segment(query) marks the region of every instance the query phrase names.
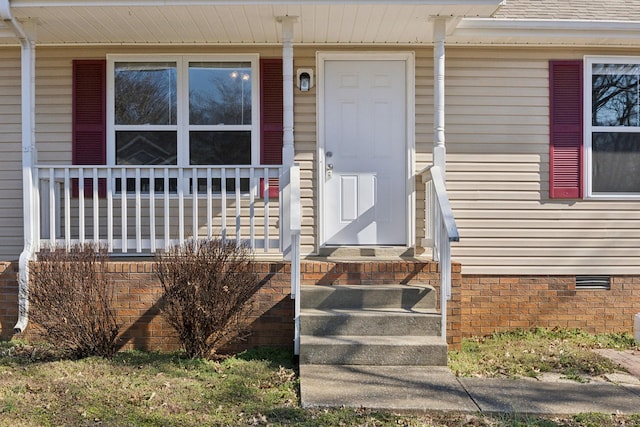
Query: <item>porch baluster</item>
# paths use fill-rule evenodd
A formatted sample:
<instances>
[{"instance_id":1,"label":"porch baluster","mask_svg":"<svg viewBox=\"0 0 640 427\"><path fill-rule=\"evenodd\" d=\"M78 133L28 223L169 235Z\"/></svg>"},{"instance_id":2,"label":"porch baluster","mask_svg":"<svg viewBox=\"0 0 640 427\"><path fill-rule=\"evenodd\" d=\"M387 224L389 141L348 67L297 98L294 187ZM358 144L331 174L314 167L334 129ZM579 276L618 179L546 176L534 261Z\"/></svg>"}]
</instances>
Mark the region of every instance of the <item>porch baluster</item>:
<instances>
[{"instance_id":1,"label":"porch baluster","mask_svg":"<svg viewBox=\"0 0 640 427\"><path fill-rule=\"evenodd\" d=\"M142 250L141 233L142 229L141 212L141 181L140 168L135 168L135 211L136 233L136 252L141 254Z\"/></svg>"},{"instance_id":2,"label":"porch baluster","mask_svg":"<svg viewBox=\"0 0 640 427\"><path fill-rule=\"evenodd\" d=\"M249 243L251 248L255 248L255 194L257 191L257 187L255 177L254 169L251 167L249 182L250 180L249 205L249 210L250 228L249 233L250 231Z\"/></svg>"},{"instance_id":3,"label":"porch baluster","mask_svg":"<svg viewBox=\"0 0 640 427\"><path fill-rule=\"evenodd\" d=\"M122 227L121 234L122 237L121 250L122 253L126 253L128 249L128 245L127 220L127 169L122 167L121 172L121 229Z\"/></svg>"},{"instance_id":4,"label":"porch baluster","mask_svg":"<svg viewBox=\"0 0 640 427\"><path fill-rule=\"evenodd\" d=\"M79 233L79 243L82 245L85 241L85 222L84 189L84 169L79 167L78 188L78 211Z\"/></svg>"},{"instance_id":5,"label":"porch baluster","mask_svg":"<svg viewBox=\"0 0 640 427\"><path fill-rule=\"evenodd\" d=\"M241 242L241 213L240 209L241 207L240 176L240 170L237 166L235 169L235 210L236 228L235 232L236 242L236 246L240 246Z\"/></svg>"},{"instance_id":6,"label":"porch baluster","mask_svg":"<svg viewBox=\"0 0 640 427\"><path fill-rule=\"evenodd\" d=\"M107 249L109 253L113 252L114 248L113 239L113 234L114 230L113 225L113 193L114 189L112 183L112 172L111 168L107 168L106 188L107 194Z\"/></svg>"},{"instance_id":7,"label":"porch baluster","mask_svg":"<svg viewBox=\"0 0 640 427\"><path fill-rule=\"evenodd\" d=\"M71 247L71 198L70 189L71 187L70 170L67 166L64 169L64 217L65 239L65 247L68 252Z\"/></svg>"},{"instance_id":8,"label":"porch baluster","mask_svg":"<svg viewBox=\"0 0 640 427\"><path fill-rule=\"evenodd\" d=\"M98 169L94 166L93 171L93 176L92 180L93 188L92 190L93 194L93 206L92 210L93 220L93 238L94 242L99 242L99 195Z\"/></svg>"},{"instance_id":9,"label":"porch baluster","mask_svg":"<svg viewBox=\"0 0 640 427\"><path fill-rule=\"evenodd\" d=\"M207 207L206 211L207 219L207 234L208 240L212 238L213 231L212 230L213 213L212 202L213 204L212 195L212 174L211 168L207 168L206 175L207 188L206 192L207 196Z\"/></svg>"},{"instance_id":10,"label":"porch baluster","mask_svg":"<svg viewBox=\"0 0 640 427\"><path fill-rule=\"evenodd\" d=\"M198 170L194 167L192 170L192 235L194 239L198 239Z\"/></svg>"},{"instance_id":11,"label":"porch baluster","mask_svg":"<svg viewBox=\"0 0 640 427\"><path fill-rule=\"evenodd\" d=\"M270 247L269 224L269 185L270 169L267 167L265 167L263 172L264 176L263 181L263 190L264 212L264 252L268 252Z\"/></svg>"},{"instance_id":12,"label":"porch baluster","mask_svg":"<svg viewBox=\"0 0 640 427\"><path fill-rule=\"evenodd\" d=\"M227 201L226 178L226 168L222 168L221 171L221 218L222 222L221 231L221 238L223 243L226 243L227 237Z\"/></svg>"},{"instance_id":13,"label":"porch baluster","mask_svg":"<svg viewBox=\"0 0 640 427\"><path fill-rule=\"evenodd\" d=\"M155 201L155 169L150 167L149 172L149 225L150 245L150 249L151 253L156 253L156 224Z\"/></svg>"},{"instance_id":14,"label":"porch baluster","mask_svg":"<svg viewBox=\"0 0 640 427\"><path fill-rule=\"evenodd\" d=\"M49 245L51 250L55 250L56 240L56 222L57 218L56 211L55 186L54 168L50 168L49 171L49 237Z\"/></svg>"}]
</instances>

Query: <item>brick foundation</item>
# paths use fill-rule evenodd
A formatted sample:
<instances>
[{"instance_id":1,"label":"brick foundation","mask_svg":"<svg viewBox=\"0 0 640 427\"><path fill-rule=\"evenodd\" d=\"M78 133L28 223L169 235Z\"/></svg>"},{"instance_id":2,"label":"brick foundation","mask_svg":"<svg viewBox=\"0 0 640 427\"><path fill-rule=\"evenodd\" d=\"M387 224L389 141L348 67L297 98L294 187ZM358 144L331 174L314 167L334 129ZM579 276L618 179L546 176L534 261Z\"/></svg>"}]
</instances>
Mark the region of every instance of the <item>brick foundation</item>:
<instances>
[{"instance_id":1,"label":"brick foundation","mask_svg":"<svg viewBox=\"0 0 640 427\"><path fill-rule=\"evenodd\" d=\"M174 331L164 320L160 314L158 301L161 294L161 286L153 270L154 266L153 261L110 261L108 265L110 277L116 289L115 308L121 327L121 341L122 349L135 348L145 350L174 350L180 347ZM255 296L254 312L251 321L251 334L246 340L227 349L233 351L264 345L293 347L294 326L293 321L293 303L290 297L290 265L283 263L260 262L255 265L262 282L260 289ZM1 336L8 339L14 334L12 329L17 319L17 263L0 264L0 268L4 267L4 272L0 271L0 294L2 298L0 305ZM28 338L29 329L26 332Z\"/></svg>"},{"instance_id":2,"label":"brick foundation","mask_svg":"<svg viewBox=\"0 0 640 427\"><path fill-rule=\"evenodd\" d=\"M447 327L449 344L455 348L464 337L520 328L547 327L580 328L590 332L609 332L632 331L634 315L640 311L640 276L612 276L611 290L575 290L575 276L505 276L461 275L460 264L453 263L452 298L448 303ZM153 271L153 261L109 261L110 273L116 287L116 308L121 324L123 348L137 348L147 350L172 350L179 347L174 331L160 317L158 303L161 287ZM290 264L282 262L257 262L256 267L263 283L255 296L256 310L252 319L252 333L245 342L235 345L230 351L266 345L291 347L293 342L293 302L290 297ZM329 262L306 260L301 265L302 285L389 284L428 284L439 290L439 269L437 263L416 261L371 262ZM13 326L17 319L17 262L0 262L0 336L6 339L13 335Z\"/></svg>"},{"instance_id":3,"label":"brick foundation","mask_svg":"<svg viewBox=\"0 0 640 427\"><path fill-rule=\"evenodd\" d=\"M593 333L633 331L633 323L634 315L640 312L640 276L612 276L610 290L576 290L575 276L500 276L464 275L462 279L461 318L461 333L463 337L486 334L519 328L526 329L536 327L580 328Z\"/></svg>"}]
</instances>

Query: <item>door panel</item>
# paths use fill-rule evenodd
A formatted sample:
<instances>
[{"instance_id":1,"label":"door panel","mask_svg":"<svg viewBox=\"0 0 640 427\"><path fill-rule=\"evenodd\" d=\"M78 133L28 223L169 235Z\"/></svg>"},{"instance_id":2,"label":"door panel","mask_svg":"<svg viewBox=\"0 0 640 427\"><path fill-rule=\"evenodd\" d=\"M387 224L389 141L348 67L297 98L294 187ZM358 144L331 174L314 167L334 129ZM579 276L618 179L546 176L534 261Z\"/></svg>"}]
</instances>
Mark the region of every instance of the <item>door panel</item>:
<instances>
[{"instance_id":1,"label":"door panel","mask_svg":"<svg viewBox=\"0 0 640 427\"><path fill-rule=\"evenodd\" d=\"M326 169L324 174L325 184L324 217L325 243L329 245L406 245L406 62L399 60L334 61L328 60L325 64L325 101L324 122Z\"/></svg>"}]
</instances>

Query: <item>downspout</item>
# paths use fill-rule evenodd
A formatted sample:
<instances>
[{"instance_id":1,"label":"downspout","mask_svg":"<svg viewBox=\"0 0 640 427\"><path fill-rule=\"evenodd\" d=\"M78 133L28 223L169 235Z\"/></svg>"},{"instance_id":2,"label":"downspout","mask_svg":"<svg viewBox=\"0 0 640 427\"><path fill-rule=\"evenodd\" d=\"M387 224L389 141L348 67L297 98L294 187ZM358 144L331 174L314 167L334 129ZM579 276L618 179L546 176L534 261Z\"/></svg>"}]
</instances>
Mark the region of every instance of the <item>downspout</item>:
<instances>
[{"instance_id":1,"label":"downspout","mask_svg":"<svg viewBox=\"0 0 640 427\"><path fill-rule=\"evenodd\" d=\"M22 149L23 203L24 248L19 258L18 286L19 290L18 301L18 319L13 331L20 333L26 329L28 322L29 298L29 264L35 253L34 237L35 225L35 220L32 210L34 205L33 178L33 169L35 149L35 43L30 39L20 23L14 18L11 12L10 0L0 0L0 18L12 28L21 45L21 111L22 125L21 129Z\"/></svg>"}]
</instances>

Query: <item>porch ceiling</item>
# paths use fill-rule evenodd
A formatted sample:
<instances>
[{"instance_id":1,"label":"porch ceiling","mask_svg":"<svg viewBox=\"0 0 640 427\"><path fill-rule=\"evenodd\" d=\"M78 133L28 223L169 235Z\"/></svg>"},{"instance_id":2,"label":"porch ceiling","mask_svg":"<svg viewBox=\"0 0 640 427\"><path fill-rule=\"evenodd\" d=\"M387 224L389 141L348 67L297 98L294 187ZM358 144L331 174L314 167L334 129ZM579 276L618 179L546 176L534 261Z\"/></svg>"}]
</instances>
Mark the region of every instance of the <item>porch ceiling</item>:
<instances>
[{"instance_id":1,"label":"porch ceiling","mask_svg":"<svg viewBox=\"0 0 640 427\"><path fill-rule=\"evenodd\" d=\"M489 17L501 4L502 0L355 0L350 1L328 0L231 1L227 0L101 0L69 0L63 1L11 0L10 4L13 17L27 26L31 22L33 38L40 45L69 44L128 44L139 43L164 44L281 44L281 25L275 21L278 16L297 16L298 20L294 28L294 43L315 44L432 43L432 25L430 18L434 16L461 17ZM17 42L7 26L0 21L0 44L13 44Z\"/></svg>"}]
</instances>

